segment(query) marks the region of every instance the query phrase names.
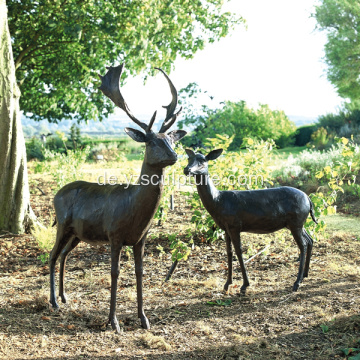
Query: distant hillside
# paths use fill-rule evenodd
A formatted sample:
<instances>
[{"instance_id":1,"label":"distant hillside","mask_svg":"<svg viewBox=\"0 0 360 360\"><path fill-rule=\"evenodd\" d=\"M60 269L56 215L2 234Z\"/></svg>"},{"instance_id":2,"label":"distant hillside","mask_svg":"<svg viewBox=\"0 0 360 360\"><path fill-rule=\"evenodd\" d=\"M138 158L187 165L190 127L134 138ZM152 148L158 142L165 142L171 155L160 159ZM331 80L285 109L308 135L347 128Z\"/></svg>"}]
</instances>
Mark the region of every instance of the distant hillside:
<instances>
[{"instance_id":1,"label":"distant hillside","mask_svg":"<svg viewBox=\"0 0 360 360\"><path fill-rule=\"evenodd\" d=\"M43 120L39 122L30 119L22 115L22 122L25 138L29 138L43 134L55 133L56 131L60 131L68 135L71 126L75 123L80 129L82 135L112 137L117 137L125 135L124 130L125 127L138 127L125 115L112 114L109 118L102 121L88 121L88 123L82 122L78 125L76 121L70 120L64 120L56 124ZM295 123L297 127L315 123L317 119L313 117L295 116L289 115L289 119ZM137 117L145 122L149 120L149 115L140 115ZM161 120L154 123L154 129L157 130L161 127Z\"/></svg>"},{"instance_id":2,"label":"distant hillside","mask_svg":"<svg viewBox=\"0 0 360 360\"><path fill-rule=\"evenodd\" d=\"M102 121L88 121L88 123L82 122L78 124L76 121L70 120L64 120L56 124L54 123L49 123L47 120L37 121L32 120L23 116L21 120L22 122L25 138L29 138L43 134L55 133L57 130L68 134L72 125L74 124L80 128L82 135L95 136L112 136L117 137L125 135L124 130L125 127L137 127L127 116L111 115L109 118ZM139 119L146 119L149 117L140 115ZM154 128L156 129L162 124L154 124Z\"/></svg>"},{"instance_id":3,"label":"distant hillside","mask_svg":"<svg viewBox=\"0 0 360 360\"><path fill-rule=\"evenodd\" d=\"M296 126L299 127L316 123L317 121L317 117L309 117L293 115L288 115L288 118L295 123Z\"/></svg>"}]
</instances>

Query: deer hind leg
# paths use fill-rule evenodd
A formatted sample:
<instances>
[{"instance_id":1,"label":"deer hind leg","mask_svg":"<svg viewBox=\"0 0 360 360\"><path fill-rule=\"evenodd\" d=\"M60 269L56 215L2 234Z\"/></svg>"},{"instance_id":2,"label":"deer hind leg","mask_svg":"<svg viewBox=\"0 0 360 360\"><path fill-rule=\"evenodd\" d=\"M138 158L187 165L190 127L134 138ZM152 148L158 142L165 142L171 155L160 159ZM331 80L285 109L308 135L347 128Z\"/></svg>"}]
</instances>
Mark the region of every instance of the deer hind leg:
<instances>
[{"instance_id":1,"label":"deer hind leg","mask_svg":"<svg viewBox=\"0 0 360 360\"><path fill-rule=\"evenodd\" d=\"M50 254L49 262L50 278L50 302L53 308L60 308L56 300L55 279L55 266L57 259L61 252L66 246L72 240L73 236L72 234L64 234L63 227L59 224L58 226L55 244Z\"/></svg>"},{"instance_id":2,"label":"deer hind leg","mask_svg":"<svg viewBox=\"0 0 360 360\"><path fill-rule=\"evenodd\" d=\"M143 305L143 288L142 284L143 270L143 262L144 250L146 235L133 247L134 251L135 270L136 278L137 292L138 312L138 316L141 322L141 326L145 329L150 329L150 325L148 320L144 312Z\"/></svg>"},{"instance_id":3,"label":"deer hind leg","mask_svg":"<svg viewBox=\"0 0 360 360\"><path fill-rule=\"evenodd\" d=\"M122 247L122 244L114 244L115 241L111 241L111 291L110 310L108 323L110 323L113 330L120 334L120 327L118 321L116 317L116 302L117 286L118 278L120 270L120 255Z\"/></svg>"},{"instance_id":4,"label":"deer hind leg","mask_svg":"<svg viewBox=\"0 0 360 360\"><path fill-rule=\"evenodd\" d=\"M231 241L230 237L226 232L225 236L226 242L226 246L228 265L228 275L227 280L224 286L224 290L227 291L230 284L231 286L232 282L232 278L233 266L232 259L233 255Z\"/></svg>"},{"instance_id":5,"label":"deer hind leg","mask_svg":"<svg viewBox=\"0 0 360 360\"><path fill-rule=\"evenodd\" d=\"M295 229L291 229L291 232L299 248L300 252L300 261L298 275L296 280L293 286L293 291L297 291L301 282L303 279L304 275L305 257L305 253L307 252L307 248L308 240L304 234L303 229L301 228L297 228Z\"/></svg>"},{"instance_id":6,"label":"deer hind leg","mask_svg":"<svg viewBox=\"0 0 360 360\"><path fill-rule=\"evenodd\" d=\"M63 250L62 250L61 254L60 267L59 288L59 296L60 296L63 303L67 303L67 298L65 293L64 290L64 277L66 262L67 257L70 252L79 244L80 240L79 238L74 238L70 243L69 241Z\"/></svg>"},{"instance_id":7,"label":"deer hind leg","mask_svg":"<svg viewBox=\"0 0 360 360\"><path fill-rule=\"evenodd\" d=\"M304 277L308 277L309 270L309 266L312 252L313 245L313 241L312 237L308 234L306 230L303 227L303 232L304 236L307 240L307 252L305 265L304 272Z\"/></svg>"},{"instance_id":8,"label":"deer hind leg","mask_svg":"<svg viewBox=\"0 0 360 360\"><path fill-rule=\"evenodd\" d=\"M241 293L245 294L246 290L246 288L250 285L242 253L242 247L240 233L238 230L230 230L229 233L231 240L232 244L234 247L235 252L238 258L240 265L243 278L243 284L241 288Z\"/></svg>"}]
</instances>

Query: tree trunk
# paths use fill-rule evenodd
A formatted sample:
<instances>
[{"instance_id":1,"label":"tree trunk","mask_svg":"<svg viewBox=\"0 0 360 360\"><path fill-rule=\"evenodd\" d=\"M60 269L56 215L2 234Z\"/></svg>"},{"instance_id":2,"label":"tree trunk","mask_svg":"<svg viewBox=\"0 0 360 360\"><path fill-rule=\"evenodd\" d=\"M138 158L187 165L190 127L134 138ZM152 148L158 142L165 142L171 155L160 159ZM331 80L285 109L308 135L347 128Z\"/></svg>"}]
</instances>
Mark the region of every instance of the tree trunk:
<instances>
[{"instance_id":1,"label":"tree trunk","mask_svg":"<svg viewBox=\"0 0 360 360\"><path fill-rule=\"evenodd\" d=\"M6 0L0 0L0 231L4 230L13 233L29 232L35 217L30 206L30 197L27 174L26 153L25 142L22 129L19 105L20 91L16 82L15 69L12 51L11 40L8 27L7 16Z\"/></svg>"}]
</instances>

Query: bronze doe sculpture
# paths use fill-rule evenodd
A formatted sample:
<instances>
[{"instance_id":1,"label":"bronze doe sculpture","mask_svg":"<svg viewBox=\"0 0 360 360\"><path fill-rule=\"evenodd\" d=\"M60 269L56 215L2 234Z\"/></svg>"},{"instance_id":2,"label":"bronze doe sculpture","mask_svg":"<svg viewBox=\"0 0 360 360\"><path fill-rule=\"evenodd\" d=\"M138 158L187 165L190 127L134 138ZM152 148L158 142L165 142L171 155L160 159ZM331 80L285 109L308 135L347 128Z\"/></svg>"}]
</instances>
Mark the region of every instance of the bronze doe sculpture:
<instances>
[{"instance_id":1,"label":"bronze doe sculpture","mask_svg":"<svg viewBox=\"0 0 360 360\"><path fill-rule=\"evenodd\" d=\"M54 308L58 308L55 292L55 266L57 258L61 254L60 269L59 292L62 302L66 303L66 296L64 290L64 275L66 260L69 253L82 241L86 242L92 245L110 243L111 249L111 293L110 310L108 322L119 333L120 329L116 314L116 297L120 255L123 246L133 246L137 289L138 313L143 328L149 329L150 325L143 308L142 288L143 260L145 239L155 213L159 204L163 189L162 179L165 167L172 165L177 161L177 156L173 149L174 143L186 135L185 131L177 130L164 134L174 124L181 109L175 114L175 109L177 105L177 91L168 76L160 69L168 81L172 95L172 102L166 107L167 113L159 133L154 133L151 129L156 116L155 112L148 125L135 118L130 111L120 92L119 82L124 64L117 67L110 67L105 76L100 76L102 83L100 89L138 125L143 129L146 133L130 128L125 128L126 133L135 141L146 143L146 148L140 176L137 184L127 186L118 184L114 185L107 184L103 185L81 181L76 181L68 184L59 190L54 199L57 225L56 242L50 254L50 303Z\"/></svg>"},{"instance_id":2,"label":"bronze doe sculpture","mask_svg":"<svg viewBox=\"0 0 360 360\"><path fill-rule=\"evenodd\" d=\"M297 278L293 286L293 291L297 290L303 278L308 276L313 240L303 227L309 213L315 223L312 201L304 192L292 187L282 187L269 189L240 191L219 191L212 182L208 170L208 160L214 160L220 156L223 150L221 149L214 150L205 156L189 149L185 149L188 156L188 164L184 170L185 175L191 175L195 177L197 190L204 206L216 223L225 233L228 262L228 278L223 289L227 290L232 281L232 244L240 263L243 280L241 292L245 293L249 283L248 276L243 259L240 232L246 232L262 234L274 232L287 227L291 232L300 250L300 264Z\"/></svg>"}]
</instances>

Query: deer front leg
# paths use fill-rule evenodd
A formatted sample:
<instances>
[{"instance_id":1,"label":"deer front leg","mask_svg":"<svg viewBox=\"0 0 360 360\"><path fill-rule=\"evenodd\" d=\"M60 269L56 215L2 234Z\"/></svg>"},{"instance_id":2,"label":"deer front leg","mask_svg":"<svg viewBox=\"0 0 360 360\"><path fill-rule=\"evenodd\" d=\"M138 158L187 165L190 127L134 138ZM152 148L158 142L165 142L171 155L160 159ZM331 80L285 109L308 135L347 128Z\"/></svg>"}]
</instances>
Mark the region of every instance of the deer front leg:
<instances>
[{"instance_id":1,"label":"deer front leg","mask_svg":"<svg viewBox=\"0 0 360 360\"><path fill-rule=\"evenodd\" d=\"M232 280L233 264L232 260L233 254L232 249L231 240L228 234L226 232L225 236L226 242L226 246L228 265L228 277L226 282L224 286L224 290L227 291L230 284L231 285L232 284Z\"/></svg>"},{"instance_id":2,"label":"deer front leg","mask_svg":"<svg viewBox=\"0 0 360 360\"><path fill-rule=\"evenodd\" d=\"M138 312L138 316L141 322L141 326L145 329L150 329L150 325L148 320L144 312L143 305L142 279L143 275L143 265L144 247L145 243L146 235L140 240L140 242L133 246L134 251L135 269L136 278L137 292Z\"/></svg>"},{"instance_id":3,"label":"deer front leg","mask_svg":"<svg viewBox=\"0 0 360 360\"><path fill-rule=\"evenodd\" d=\"M245 265L242 254L242 249L240 233L238 230L230 230L229 233L230 237L240 264L242 274L243 278L243 284L241 288L241 293L245 294L246 290L246 288L250 285Z\"/></svg>"},{"instance_id":4,"label":"deer front leg","mask_svg":"<svg viewBox=\"0 0 360 360\"><path fill-rule=\"evenodd\" d=\"M118 321L116 317L116 302L117 286L118 278L120 270L120 255L122 246L118 244L111 243L111 293L110 310L109 319L108 323L111 323L112 329L116 331L119 335L120 331L120 327Z\"/></svg>"}]
</instances>

